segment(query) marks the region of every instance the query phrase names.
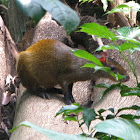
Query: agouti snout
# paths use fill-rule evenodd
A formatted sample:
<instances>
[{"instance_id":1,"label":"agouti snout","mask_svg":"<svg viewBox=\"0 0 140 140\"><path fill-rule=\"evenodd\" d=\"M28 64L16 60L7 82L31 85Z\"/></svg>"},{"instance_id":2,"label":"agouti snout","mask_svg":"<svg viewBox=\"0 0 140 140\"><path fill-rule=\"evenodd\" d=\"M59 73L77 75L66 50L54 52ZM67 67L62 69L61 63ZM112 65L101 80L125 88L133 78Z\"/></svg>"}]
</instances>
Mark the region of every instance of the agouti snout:
<instances>
[{"instance_id":1,"label":"agouti snout","mask_svg":"<svg viewBox=\"0 0 140 140\"><path fill-rule=\"evenodd\" d=\"M69 104L74 101L72 94L70 91L72 83L79 81L94 80L101 78L107 78L113 80L115 79L107 73L103 71L98 71L94 74L94 69L90 68L81 68L82 66L88 62L88 60L76 57L73 53L70 47L67 46L59 41L51 39L44 39L34 44L27 49L27 50L20 53L19 54L17 61L17 70L18 76L23 86L27 88L29 90L35 90L39 88L40 87L42 87L46 89L52 88L57 85L61 85L62 91L64 95L66 104ZM103 65L114 68L112 70L116 72L118 72L123 75L127 75L126 71L122 68L122 66L113 60L108 58L107 59L108 61ZM122 82L128 81L129 80L129 76L127 76L127 78L122 80Z\"/></svg>"}]
</instances>

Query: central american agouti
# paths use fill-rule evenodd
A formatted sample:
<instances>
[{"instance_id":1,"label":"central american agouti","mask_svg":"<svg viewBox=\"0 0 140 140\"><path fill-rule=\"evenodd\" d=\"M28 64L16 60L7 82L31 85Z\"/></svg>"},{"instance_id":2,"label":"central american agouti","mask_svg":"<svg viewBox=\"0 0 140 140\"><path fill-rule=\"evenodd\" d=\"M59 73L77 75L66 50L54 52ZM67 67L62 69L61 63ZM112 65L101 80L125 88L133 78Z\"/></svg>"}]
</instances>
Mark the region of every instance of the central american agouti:
<instances>
[{"instance_id":1,"label":"central american agouti","mask_svg":"<svg viewBox=\"0 0 140 140\"><path fill-rule=\"evenodd\" d=\"M101 78L107 78L113 80L115 79L107 73L103 71L98 71L94 74L94 69L90 68L80 68L85 64L89 62L90 61L75 56L72 51L72 49L59 41L51 39L44 39L34 44L27 49L27 50L20 53L19 54L17 61L17 70L18 76L23 86L27 88L29 90L35 91L36 90L40 87L42 87L46 89L48 88L52 88L57 85L60 85L65 98L66 105L67 104L69 104L74 101L73 97L71 93L69 93L70 85L75 82L78 81L95 80ZM103 64L106 66L111 67L113 72L118 72L123 75L127 75L126 71L122 68L122 66L113 60L104 56L106 60ZM128 75L126 79L122 79L122 83L129 80L129 76Z\"/></svg>"}]
</instances>

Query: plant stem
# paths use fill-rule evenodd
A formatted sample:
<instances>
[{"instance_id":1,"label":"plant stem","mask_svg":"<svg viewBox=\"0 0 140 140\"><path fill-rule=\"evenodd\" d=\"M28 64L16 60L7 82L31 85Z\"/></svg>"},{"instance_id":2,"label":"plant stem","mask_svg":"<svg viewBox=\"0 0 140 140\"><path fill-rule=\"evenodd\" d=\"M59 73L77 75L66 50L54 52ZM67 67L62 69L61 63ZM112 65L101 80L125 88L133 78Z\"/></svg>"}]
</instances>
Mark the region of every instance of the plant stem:
<instances>
[{"instance_id":1,"label":"plant stem","mask_svg":"<svg viewBox=\"0 0 140 140\"><path fill-rule=\"evenodd\" d=\"M76 118L79 126L83 134L85 134L81 126L80 127L79 117L78 119L78 114L76 114Z\"/></svg>"},{"instance_id":2,"label":"plant stem","mask_svg":"<svg viewBox=\"0 0 140 140\"><path fill-rule=\"evenodd\" d=\"M122 52L120 52L120 53L125 60L128 64L134 75L136 79L137 85L138 83L138 79L136 73L134 69L128 60Z\"/></svg>"},{"instance_id":3,"label":"plant stem","mask_svg":"<svg viewBox=\"0 0 140 140\"><path fill-rule=\"evenodd\" d=\"M119 51L120 53L125 60L128 64L134 75L136 79L137 84L138 84L138 80L135 70L132 65L131 65L129 61L121 51L120 50ZM119 46L118 45L114 40L113 42L118 48L119 49Z\"/></svg>"}]
</instances>

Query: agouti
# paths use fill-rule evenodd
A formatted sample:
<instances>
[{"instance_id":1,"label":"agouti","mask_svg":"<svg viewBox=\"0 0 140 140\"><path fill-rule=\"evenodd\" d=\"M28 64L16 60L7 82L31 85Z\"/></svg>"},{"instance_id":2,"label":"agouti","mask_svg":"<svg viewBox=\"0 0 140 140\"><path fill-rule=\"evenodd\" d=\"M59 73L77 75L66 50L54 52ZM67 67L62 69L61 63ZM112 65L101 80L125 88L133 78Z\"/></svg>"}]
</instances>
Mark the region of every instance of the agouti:
<instances>
[{"instance_id":1,"label":"agouti","mask_svg":"<svg viewBox=\"0 0 140 140\"><path fill-rule=\"evenodd\" d=\"M38 89L40 87L42 87L46 89L52 88L57 85L60 85L65 98L66 105L67 104L69 104L74 101L72 94L73 93L70 93L71 84L77 81L95 80L101 78L107 78L113 80L115 79L107 73L103 71L98 71L94 74L94 69L90 68L80 68L85 64L89 62L89 61L78 57L73 54L72 49L59 41L51 39L45 39L39 41L31 46L25 51L19 53L17 61L17 70L18 76L23 86L29 90L34 91ZM121 65L106 56L102 56L107 60L103 63L106 66L111 67L113 72L118 72L123 75L127 75L126 71L123 69ZM120 80L124 82L129 80L129 76L125 79Z\"/></svg>"}]
</instances>

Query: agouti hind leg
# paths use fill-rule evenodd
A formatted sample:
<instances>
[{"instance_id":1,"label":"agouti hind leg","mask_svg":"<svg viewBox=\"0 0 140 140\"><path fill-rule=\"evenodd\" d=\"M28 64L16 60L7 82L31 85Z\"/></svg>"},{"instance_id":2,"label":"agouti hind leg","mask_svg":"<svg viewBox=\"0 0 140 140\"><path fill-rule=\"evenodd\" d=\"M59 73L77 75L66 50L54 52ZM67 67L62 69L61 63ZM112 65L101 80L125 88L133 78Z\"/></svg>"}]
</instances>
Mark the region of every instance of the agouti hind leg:
<instances>
[{"instance_id":1,"label":"agouti hind leg","mask_svg":"<svg viewBox=\"0 0 140 140\"><path fill-rule=\"evenodd\" d=\"M39 88L35 90L27 90L33 95L35 95L44 99L49 99L50 98L48 92L46 92L43 88Z\"/></svg>"},{"instance_id":2,"label":"agouti hind leg","mask_svg":"<svg viewBox=\"0 0 140 140\"><path fill-rule=\"evenodd\" d=\"M40 87L36 90L29 91L31 92L31 93L35 95L45 99L49 99L49 94L47 93L54 93L63 94L62 90L58 88L53 88L55 87L46 89Z\"/></svg>"}]
</instances>

